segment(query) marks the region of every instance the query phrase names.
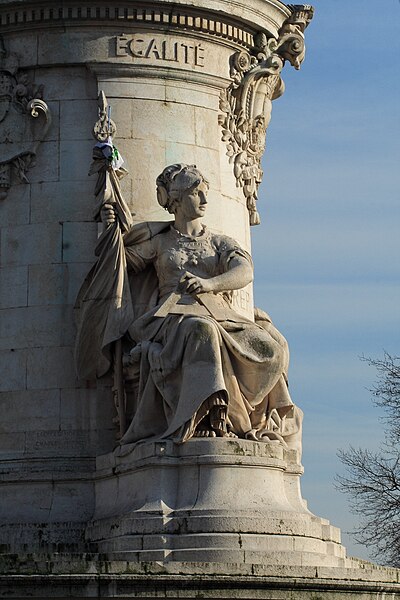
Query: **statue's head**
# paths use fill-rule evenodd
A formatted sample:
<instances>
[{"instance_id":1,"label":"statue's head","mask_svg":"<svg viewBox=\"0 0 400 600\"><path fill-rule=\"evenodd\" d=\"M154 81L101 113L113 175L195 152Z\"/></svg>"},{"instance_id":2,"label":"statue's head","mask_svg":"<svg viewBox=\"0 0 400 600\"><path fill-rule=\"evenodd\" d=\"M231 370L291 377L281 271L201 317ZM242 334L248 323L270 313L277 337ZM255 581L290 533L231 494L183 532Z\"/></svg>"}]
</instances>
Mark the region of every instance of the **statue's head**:
<instances>
[{"instance_id":1,"label":"statue's head","mask_svg":"<svg viewBox=\"0 0 400 600\"><path fill-rule=\"evenodd\" d=\"M196 165L188 165L180 163L171 165L165 168L162 173L158 176L156 181L157 189L157 199L160 205L170 213L175 214L183 198L200 186L207 192L210 184L197 168Z\"/></svg>"}]
</instances>

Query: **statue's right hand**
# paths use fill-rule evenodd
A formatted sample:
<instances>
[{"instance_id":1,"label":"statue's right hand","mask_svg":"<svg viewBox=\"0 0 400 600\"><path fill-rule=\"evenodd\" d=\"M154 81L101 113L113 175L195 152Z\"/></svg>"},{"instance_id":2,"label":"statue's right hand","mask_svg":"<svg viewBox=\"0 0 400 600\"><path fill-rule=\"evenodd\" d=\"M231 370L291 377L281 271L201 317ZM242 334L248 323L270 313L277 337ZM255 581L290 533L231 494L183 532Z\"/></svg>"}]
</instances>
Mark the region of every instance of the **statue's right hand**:
<instances>
[{"instance_id":1,"label":"statue's right hand","mask_svg":"<svg viewBox=\"0 0 400 600\"><path fill-rule=\"evenodd\" d=\"M106 227L115 223L116 219L115 210L112 204L106 204L108 203L104 204L100 212L101 220Z\"/></svg>"}]
</instances>

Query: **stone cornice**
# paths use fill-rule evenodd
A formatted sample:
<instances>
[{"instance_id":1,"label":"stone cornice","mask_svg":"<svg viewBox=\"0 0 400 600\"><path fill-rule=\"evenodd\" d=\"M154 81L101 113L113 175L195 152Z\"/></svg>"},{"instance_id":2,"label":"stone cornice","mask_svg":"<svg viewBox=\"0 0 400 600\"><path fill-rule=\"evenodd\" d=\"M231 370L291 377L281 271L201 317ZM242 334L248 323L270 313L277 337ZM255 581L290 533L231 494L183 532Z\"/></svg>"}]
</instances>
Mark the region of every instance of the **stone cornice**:
<instances>
[{"instance_id":1,"label":"stone cornice","mask_svg":"<svg viewBox=\"0 0 400 600\"><path fill-rule=\"evenodd\" d=\"M196 31L229 39L246 46L251 46L253 42L253 33L263 29L275 38L280 28L292 9L277 0L247 0L244 7L244 1L212 0L202 3L201 7L191 4L191 0L171 2L167 0L152 2L129 0L111 3L104 0L79 2L73 1L61 3L53 0L10 0L0 0L0 25L3 32L33 29L77 25L84 26L101 25L129 27L137 25L147 27L154 25L159 29L164 27ZM240 19L234 17L235 9L240 7ZM270 5L266 11L265 3Z\"/></svg>"},{"instance_id":2,"label":"stone cornice","mask_svg":"<svg viewBox=\"0 0 400 600\"><path fill-rule=\"evenodd\" d=\"M172 10L168 7L155 9L133 7L123 2L112 6L108 4L99 2L94 5L88 2L78 5L73 5L58 7L50 3L42 3L40 8L33 6L16 6L7 10L0 10L0 24L4 32L30 28L35 29L39 27L58 27L67 25L95 25L101 23L104 28L105 21L110 26L130 27L137 25L150 28L156 25L158 30L173 28L179 30L190 30L228 39L245 46L250 47L253 43L253 37L251 32L227 22L224 18L209 18L202 16L201 11L197 10L198 16L191 14L187 11L180 11Z\"/></svg>"}]
</instances>

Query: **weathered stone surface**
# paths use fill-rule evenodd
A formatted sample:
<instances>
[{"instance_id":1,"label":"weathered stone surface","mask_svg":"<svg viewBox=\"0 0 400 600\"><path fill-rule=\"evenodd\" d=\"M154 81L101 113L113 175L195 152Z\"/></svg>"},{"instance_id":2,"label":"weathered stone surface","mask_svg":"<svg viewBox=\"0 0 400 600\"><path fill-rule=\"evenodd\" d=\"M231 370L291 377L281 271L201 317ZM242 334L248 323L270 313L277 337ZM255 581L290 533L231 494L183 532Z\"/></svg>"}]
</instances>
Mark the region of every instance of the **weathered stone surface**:
<instances>
[{"instance_id":1,"label":"weathered stone surface","mask_svg":"<svg viewBox=\"0 0 400 600\"><path fill-rule=\"evenodd\" d=\"M0 394L0 402L2 418L0 426L0 432L4 434L14 432L32 432L50 429L57 430L60 425L60 394L59 390L36 391L28 390Z\"/></svg>"},{"instance_id":2,"label":"weathered stone surface","mask_svg":"<svg viewBox=\"0 0 400 600\"><path fill-rule=\"evenodd\" d=\"M90 141L89 136L87 136L86 140L82 140L78 143L74 143L69 141L60 141L60 153L59 174L55 180L66 181L68 182L73 181L86 180L88 172L88 157L91 157L93 146L93 141ZM43 178L42 181L52 181L52 179Z\"/></svg>"},{"instance_id":3,"label":"weathered stone surface","mask_svg":"<svg viewBox=\"0 0 400 600\"><path fill-rule=\"evenodd\" d=\"M113 432L112 419L114 415L114 409L109 400L109 389L103 394L96 386L92 389L85 389L77 390L73 388L61 390L60 417L60 428L63 430L85 430L88 428L95 431L101 428L102 424L108 423ZM111 438L111 446L115 443Z\"/></svg>"},{"instance_id":4,"label":"weathered stone surface","mask_svg":"<svg viewBox=\"0 0 400 600\"><path fill-rule=\"evenodd\" d=\"M45 182L31 185L31 208L30 221L32 224L37 223L72 222L93 221L92 213L93 209L92 203L93 183L85 173L85 179L79 181L57 182Z\"/></svg>"},{"instance_id":5,"label":"weathered stone surface","mask_svg":"<svg viewBox=\"0 0 400 600\"><path fill-rule=\"evenodd\" d=\"M3 227L1 233L1 248L2 264L5 266L54 263L61 262L61 245L62 227L60 223L53 223L49 224L24 225Z\"/></svg>"},{"instance_id":6,"label":"weathered stone surface","mask_svg":"<svg viewBox=\"0 0 400 600\"><path fill-rule=\"evenodd\" d=\"M57 102L71 100L75 101L80 100L96 99L98 93L96 80L84 66L73 66L65 65L61 71L58 67L52 68L47 67L35 69L35 79L43 84L46 91L46 97L49 102L55 101ZM24 33L24 38L20 38L22 42L23 47L29 50L35 48L30 45L29 39L25 38L26 33ZM10 37L10 44L16 43L16 38Z\"/></svg>"},{"instance_id":7,"label":"weathered stone surface","mask_svg":"<svg viewBox=\"0 0 400 600\"><path fill-rule=\"evenodd\" d=\"M56 304L67 305L74 305L77 294L83 280L91 266L90 262L85 263L80 262L74 263L70 263L57 264L29 265L29 289L28 306L44 306Z\"/></svg>"},{"instance_id":8,"label":"weathered stone surface","mask_svg":"<svg viewBox=\"0 0 400 600\"><path fill-rule=\"evenodd\" d=\"M26 389L27 371L27 349L20 349L8 348L10 349L0 351L0 391L4 392L22 390Z\"/></svg>"},{"instance_id":9,"label":"weathered stone surface","mask_svg":"<svg viewBox=\"0 0 400 600\"><path fill-rule=\"evenodd\" d=\"M35 183L57 181L59 178L59 161L58 157L59 153L59 142L58 141L46 141L41 143L37 152L37 162L42 165L42 169L32 169L29 175L29 181Z\"/></svg>"},{"instance_id":10,"label":"weathered stone surface","mask_svg":"<svg viewBox=\"0 0 400 600\"><path fill-rule=\"evenodd\" d=\"M23 183L15 184L8 190L7 197L7 201L3 202L2 200L0 203L0 219L1 227L28 224L30 219L30 186Z\"/></svg>"},{"instance_id":11,"label":"weathered stone surface","mask_svg":"<svg viewBox=\"0 0 400 600\"><path fill-rule=\"evenodd\" d=\"M246 600L334 600L382 600L389 598L395 600L400 597L400 585L397 570L374 566L370 563L354 561L354 568L346 570L284 565L227 564L219 563L161 563L149 562L135 565L124 561L104 561L95 555L69 554L53 554L51 563L46 555L21 556L11 555L3 557L0 569L4 574L0 579L0 593L17 593L19 598L34 597L44 599L56 597L101 598L168 598L172 600L198 598L228 600L235 598Z\"/></svg>"},{"instance_id":12,"label":"weathered stone surface","mask_svg":"<svg viewBox=\"0 0 400 600\"><path fill-rule=\"evenodd\" d=\"M57 346L59 347L32 348L27 355L27 385L28 389L49 389L60 388L78 386L73 360L73 350L71 346ZM59 368L61 364L63 368Z\"/></svg>"},{"instance_id":13,"label":"weathered stone surface","mask_svg":"<svg viewBox=\"0 0 400 600\"><path fill-rule=\"evenodd\" d=\"M64 222L63 227L62 256L62 262L67 263L77 263L81 262L88 263L93 261L94 257L94 249L96 245L97 237L97 224L93 222Z\"/></svg>"},{"instance_id":14,"label":"weathered stone surface","mask_svg":"<svg viewBox=\"0 0 400 600\"><path fill-rule=\"evenodd\" d=\"M26 265L21 267L10 267L0 268L0 309L15 307L24 307L27 305L28 291L28 268Z\"/></svg>"},{"instance_id":15,"label":"weathered stone surface","mask_svg":"<svg viewBox=\"0 0 400 600\"><path fill-rule=\"evenodd\" d=\"M68 279L68 266L64 264L47 264L43 265L29 265L29 297L28 302L29 306L38 306L58 304L67 304L69 282Z\"/></svg>"},{"instance_id":16,"label":"weathered stone surface","mask_svg":"<svg viewBox=\"0 0 400 600\"><path fill-rule=\"evenodd\" d=\"M219 98L215 87L206 85L202 85L190 83L184 87L177 82L171 81L167 81L165 84L165 101L169 102L188 103L193 106L213 110L218 110L218 104Z\"/></svg>"},{"instance_id":17,"label":"weathered stone surface","mask_svg":"<svg viewBox=\"0 0 400 600\"><path fill-rule=\"evenodd\" d=\"M168 85L167 81L149 78L147 78L145 71L140 78L131 79L117 76L112 70L101 75L101 85L107 89L107 98L117 98L121 100L129 100L131 104L133 99L141 100L144 99L166 102L166 89ZM128 126L131 127L132 123Z\"/></svg>"},{"instance_id":18,"label":"weathered stone surface","mask_svg":"<svg viewBox=\"0 0 400 600\"><path fill-rule=\"evenodd\" d=\"M72 315L71 307L56 305L51 306L31 306L24 308L12 308L2 310L2 318L0 324L0 349L6 350L11 346L15 349L24 348L55 347L62 345L72 344L74 339L74 333L71 325Z\"/></svg>"},{"instance_id":19,"label":"weathered stone surface","mask_svg":"<svg viewBox=\"0 0 400 600\"><path fill-rule=\"evenodd\" d=\"M0 434L0 440L2 451L2 459L6 460L9 456L18 459L20 455L24 453L26 445L26 433L16 433L11 433Z\"/></svg>"},{"instance_id":20,"label":"weathered stone surface","mask_svg":"<svg viewBox=\"0 0 400 600\"><path fill-rule=\"evenodd\" d=\"M91 140L91 131L90 124L96 116L97 109L96 102L91 100L73 99L75 100L62 100L60 103L60 128L62 132L62 139L67 141L86 140ZM75 152L75 148L71 148L71 154Z\"/></svg>"}]
</instances>

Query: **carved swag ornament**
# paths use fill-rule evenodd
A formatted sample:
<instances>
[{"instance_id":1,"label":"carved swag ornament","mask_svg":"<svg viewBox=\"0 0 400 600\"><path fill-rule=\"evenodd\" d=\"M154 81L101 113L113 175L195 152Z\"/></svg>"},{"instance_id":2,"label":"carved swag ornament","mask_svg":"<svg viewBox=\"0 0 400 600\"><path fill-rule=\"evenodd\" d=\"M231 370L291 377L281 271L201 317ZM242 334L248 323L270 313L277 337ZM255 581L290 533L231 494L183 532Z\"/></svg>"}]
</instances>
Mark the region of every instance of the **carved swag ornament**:
<instances>
[{"instance_id":1,"label":"carved swag ornament","mask_svg":"<svg viewBox=\"0 0 400 600\"><path fill-rule=\"evenodd\" d=\"M261 222L256 206L258 188L262 180L263 174L261 159L265 150L266 140L266 131L271 117L272 101L281 96L285 90L280 74L286 60L298 70L305 56L304 31L313 17L314 9L309 5L290 5L292 13L280 29L278 39L272 38L268 39L262 31L254 37L254 48L250 52L240 51L231 56L230 71L232 82L227 89L221 92L219 122L222 128L222 140L227 144L227 155L232 163L237 186L242 188L246 200L251 225L256 225Z\"/></svg>"},{"instance_id":2,"label":"carved swag ornament","mask_svg":"<svg viewBox=\"0 0 400 600\"><path fill-rule=\"evenodd\" d=\"M37 148L46 134L51 123L51 117L48 105L42 100L43 86L36 86L30 78L29 74L19 69L17 55L7 53L2 39L0 36L0 143L2 147L0 159L0 200L6 197L12 181L12 170L16 174L20 181L28 183L27 172L34 164Z\"/></svg>"}]
</instances>

